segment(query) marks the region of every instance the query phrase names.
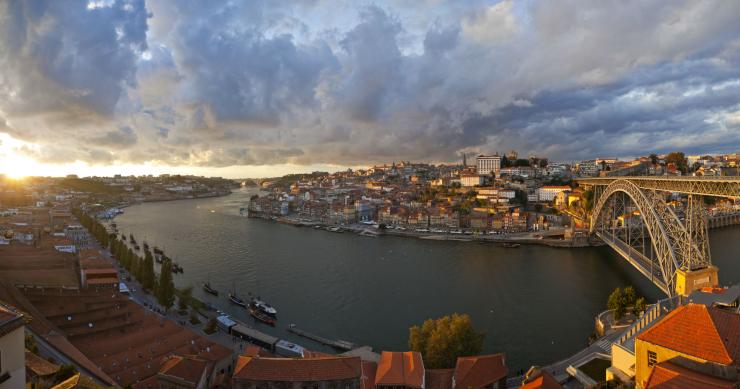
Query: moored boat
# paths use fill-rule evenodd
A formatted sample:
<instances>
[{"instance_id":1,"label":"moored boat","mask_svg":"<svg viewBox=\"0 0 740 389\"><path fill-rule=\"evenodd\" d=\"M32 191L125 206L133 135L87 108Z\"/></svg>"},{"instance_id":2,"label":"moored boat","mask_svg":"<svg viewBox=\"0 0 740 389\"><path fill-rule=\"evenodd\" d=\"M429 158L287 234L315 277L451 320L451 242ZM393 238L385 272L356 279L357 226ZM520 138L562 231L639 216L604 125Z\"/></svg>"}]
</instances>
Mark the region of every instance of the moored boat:
<instances>
[{"instance_id":1,"label":"moored boat","mask_svg":"<svg viewBox=\"0 0 740 389\"><path fill-rule=\"evenodd\" d=\"M203 287L204 291L215 296L218 296L219 292L210 285L210 282L205 282L203 285Z\"/></svg>"},{"instance_id":2,"label":"moored boat","mask_svg":"<svg viewBox=\"0 0 740 389\"><path fill-rule=\"evenodd\" d=\"M507 243L503 243L502 246L508 248L516 248L520 247L520 245L519 243L505 242Z\"/></svg>"},{"instance_id":3,"label":"moored boat","mask_svg":"<svg viewBox=\"0 0 740 389\"><path fill-rule=\"evenodd\" d=\"M274 326L277 321L277 313L276 309L263 301L253 297L248 307L251 316L260 321L266 324Z\"/></svg>"},{"instance_id":4,"label":"moored boat","mask_svg":"<svg viewBox=\"0 0 740 389\"><path fill-rule=\"evenodd\" d=\"M247 308L247 305L245 301L239 297L233 292L230 292L228 296L230 302L233 304Z\"/></svg>"}]
</instances>

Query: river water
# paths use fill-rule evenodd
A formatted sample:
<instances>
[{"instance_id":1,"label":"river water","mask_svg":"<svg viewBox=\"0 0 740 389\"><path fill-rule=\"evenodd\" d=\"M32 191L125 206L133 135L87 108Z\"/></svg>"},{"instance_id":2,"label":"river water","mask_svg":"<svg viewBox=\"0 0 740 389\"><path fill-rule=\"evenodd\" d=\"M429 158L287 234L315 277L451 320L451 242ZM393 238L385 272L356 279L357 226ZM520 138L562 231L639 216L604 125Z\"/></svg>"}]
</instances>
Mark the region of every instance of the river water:
<instances>
[{"instance_id":1,"label":"river water","mask_svg":"<svg viewBox=\"0 0 740 389\"><path fill-rule=\"evenodd\" d=\"M475 326L486 333L484 352L505 352L511 368L520 369L535 364L544 365L566 357L587 345L587 337L593 330L594 316L603 310L609 293L617 286L633 285L651 301L662 297L661 292L608 248L565 249L523 245L519 248L507 248L485 243L432 241L395 237L368 237L303 228L239 216L239 209L257 189L241 189L226 197L141 204L127 208L116 220L120 229L161 248L185 268L185 273L175 277L176 286L194 285L194 295L265 332L314 350L331 351L284 330L292 322L302 329L330 338L347 340L359 345L370 345L376 350L406 350L409 326L432 318L456 312L469 314ZM740 265L736 251L740 228L734 227L710 231L713 261L720 269L720 281L724 284L740 283ZM229 304L225 295L233 288L245 298L251 291L278 308L279 324L274 328L254 322L245 310ZM207 280L222 293L218 298L204 293L200 285Z\"/></svg>"}]
</instances>

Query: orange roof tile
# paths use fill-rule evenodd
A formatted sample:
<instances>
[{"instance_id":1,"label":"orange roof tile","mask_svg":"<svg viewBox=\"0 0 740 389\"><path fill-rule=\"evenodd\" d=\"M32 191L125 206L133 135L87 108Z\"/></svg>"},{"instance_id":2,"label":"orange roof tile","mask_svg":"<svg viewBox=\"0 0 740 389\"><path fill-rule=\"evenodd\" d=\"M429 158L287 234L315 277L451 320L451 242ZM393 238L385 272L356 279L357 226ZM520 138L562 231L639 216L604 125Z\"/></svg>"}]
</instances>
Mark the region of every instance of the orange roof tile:
<instances>
[{"instance_id":1,"label":"orange roof tile","mask_svg":"<svg viewBox=\"0 0 740 389\"><path fill-rule=\"evenodd\" d=\"M454 376L455 388L462 389L471 389L482 388L494 383L507 376L508 369L505 363L505 359L504 354L492 354L492 355L460 357L457 360Z\"/></svg>"},{"instance_id":2,"label":"orange roof tile","mask_svg":"<svg viewBox=\"0 0 740 389\"><path fill-rule=\"evenodd\" d=\"M522 385L519 389L563 389L563 386L559 384L557 380L545 370L542 370L539 376L533 380L529 382Z\"/></svg>"},{"instance_id":3,"label":"orange roof tile","mask_svg":"<svg viewBox=\"0 0 740 389\"><path fill-rule=\"evenodd\" d=\"M361 364L362 370L361 385L361 389L375 389L375 379L377 368L377 363L369 361L362 361Z\"/></svg>"},{"instance_id":4,"label":"orange roof tile","mask_svg":"<svg viewBox=\"0 0 740 389\"><path fill-rule=\"evenodd\" d=\"M375 383L376 385L399 386L404 386L416 388L422 388L424 383L425 373L421 354L417 352L391 352L383 351L378 366Z\"/></svg>"},{"instance_id":5,"label":"orange roof tile","mask_svg":"<svg viewBox=\"0 0 740 389\"><path fill-rule=\"evenodd\" d=\"M710 376L667 362L663 362L655 366L649 377L646 385L646 389L679 389L683 388L702 389L730 389L735 388L735 383Z\"/></svg>"},{"instance_id":6,"label":"orange roof tile","mask_svg":"<svg viewBox=\"0 0 740 389\"><path fill-rule=\"evenodd\" d=\"M362 372L360 357L335 357L299 359L281 358L268 358L240 356L237 362L233 377L235 381L242 380L265 381L296 382L323 381L351 379L355 378L360 379Z\"/></svg>"},{"instance_id":7,"label":"orange roof tile","mask_svg":"<svg viewBox=\"0 0 740 389\"><path fill-rule=\"evenodd\" d=\"M715 308L709 308L703 305L690 303L690 304L677 308L660 321L638 336L640 340L699 358L726 365L738 365L740 354L740 315Z\"/></svg>"},{"instance_id":8,"label":"orange roof tile","mask_svg":"<svg viewBox=\"0 0 740 389\"><path fill-rule=\"evenodd\" d=\"M208 366L208 363L204 360L196 358L179 356L173 356L164 362L159 370L159 374L163 374L169 376L179 378L187 382L197 385Z\"/></svg>"},{"instance_id":9,"label":"orange roof tile","mask_svg":"<svg viewBox=\"0 0 740 389\"><path fill-rule=\"evenodd\" d=\"M452 380L455 370L453 369L427 369L425 376L425 389L452 389Z\"/></svg>"}]
</instances>

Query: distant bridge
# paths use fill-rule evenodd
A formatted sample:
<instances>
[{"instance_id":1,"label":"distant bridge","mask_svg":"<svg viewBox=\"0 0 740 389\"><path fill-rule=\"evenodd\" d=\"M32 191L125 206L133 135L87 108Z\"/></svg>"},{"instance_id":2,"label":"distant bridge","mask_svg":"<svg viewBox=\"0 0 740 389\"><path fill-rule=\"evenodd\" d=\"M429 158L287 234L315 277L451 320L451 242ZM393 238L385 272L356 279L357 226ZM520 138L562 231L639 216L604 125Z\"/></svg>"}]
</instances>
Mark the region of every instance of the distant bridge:
<instances>
[{"instance_id":1,"label":"distant bridge","mask_svg":"<svg viewBox=\"0 0 740 389\"><path fill-rule=\"evenodd\" d=\"M575 179L580 185L594 188L594 202L590 226L591 233L599 237L669 296L676 294L687 294L699 287L717 285L717 268L712 265L708 237L708 225L703 196L740 198L740 177L659 177L643 176L629 177L625 176ZM687 195L685 207L676 207L667 200L667 192Z\"/></svg>"}]
</instances>

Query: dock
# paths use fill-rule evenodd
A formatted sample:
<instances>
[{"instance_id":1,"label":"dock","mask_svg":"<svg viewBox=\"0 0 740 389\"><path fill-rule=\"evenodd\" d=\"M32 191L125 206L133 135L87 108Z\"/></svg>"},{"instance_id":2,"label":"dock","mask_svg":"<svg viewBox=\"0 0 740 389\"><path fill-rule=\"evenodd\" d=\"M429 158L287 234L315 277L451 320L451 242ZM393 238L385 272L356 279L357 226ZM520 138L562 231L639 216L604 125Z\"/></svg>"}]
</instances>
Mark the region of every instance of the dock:
<instances>
[{"instance_id":1,"label":"dock","mask_svg":"<svg viewBox=\"0 0 740 389\"><path fill-rule=\"evenodd\" d=\"M287 328L288 331L293 333L299 336L312 340L321 344L335 348L340 350L349 351L355 348L354 344L350 342L342 340L332 340L310 333L300 329L292 325Z\"/></svg>"}]
</instances>

